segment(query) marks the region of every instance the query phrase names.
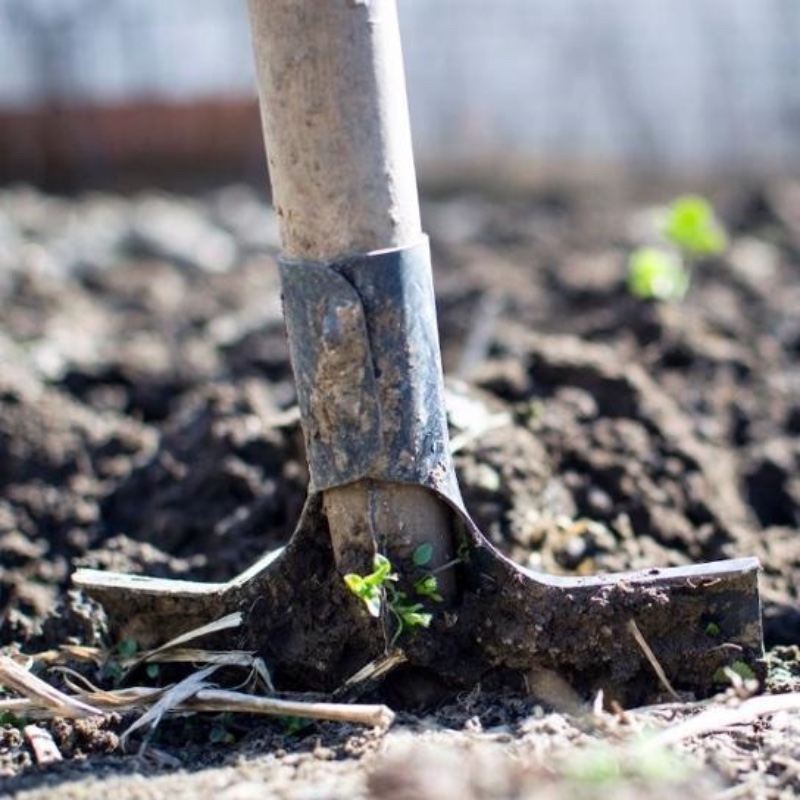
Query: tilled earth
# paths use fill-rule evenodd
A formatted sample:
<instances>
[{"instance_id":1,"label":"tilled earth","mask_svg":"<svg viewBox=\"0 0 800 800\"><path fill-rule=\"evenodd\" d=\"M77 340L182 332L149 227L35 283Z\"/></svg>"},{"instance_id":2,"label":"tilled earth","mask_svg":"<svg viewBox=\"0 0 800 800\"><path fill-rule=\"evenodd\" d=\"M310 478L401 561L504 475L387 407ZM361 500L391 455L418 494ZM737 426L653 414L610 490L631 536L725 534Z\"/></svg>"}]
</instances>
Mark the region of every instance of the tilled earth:
<instances>
[{"instance_id":1,"label":"tilled earth","mask_svg":"<svg viewBox=\"0 0 800 800\"><path fill-rule=\"evenodd\" d=\"M428 199L423 212L432 241L454 451L467 506L498 547L531 568L574 575L756 554L764 564L765 631L775 662L771 685L783 691L800 687L800 183L720 187L713 197L732 238L726 256L697 265L688 297L680 303L650 303L630 297L625 286L625 255L652 237L655 206L621 186L551 189L499 199L461 193ZM67 585L75 564L161 576L224 581L288 538L302 506L307 478L283 328L274 255L278 247L276 221L257 191L236 185L195 197L90 195L63 200L20 187L0 194L0 643L31 652L67 642L104 643L96 609ZM5 792L23 797L116 795L120 797L329 797L444 798L558 797L710 795L737 784L742 796L789 797L800 790L800 721L791 715L696 740L653 764L610 755L603 745L649 721L648 715L605 714L593 722L561 714L536 697L517 698L473 692L424 713L404 712L387 736L329 723L288 731L285 721L234 720L224 743L211 734L217 721L175 718L161 726L146 756L123 755L116 736L129 719L50 726L65 762L40 769L15 726L0 727L0 777ZM681 718L678 706L661 713Z\"/></svg>"}]
</instances>

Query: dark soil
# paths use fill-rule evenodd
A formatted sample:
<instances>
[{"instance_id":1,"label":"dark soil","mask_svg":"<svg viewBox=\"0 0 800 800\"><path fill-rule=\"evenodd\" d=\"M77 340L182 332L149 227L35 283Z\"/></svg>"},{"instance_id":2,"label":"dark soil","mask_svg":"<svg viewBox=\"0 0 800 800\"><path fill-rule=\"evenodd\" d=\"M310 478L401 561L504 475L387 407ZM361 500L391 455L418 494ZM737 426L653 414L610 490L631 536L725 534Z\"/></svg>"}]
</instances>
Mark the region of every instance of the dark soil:
<instances>
[{"instance_id":1,"label":"dark soil","mask_svg":"<svg viewBox=\"0 0 800 800\"><path fill-rule=\"evenodd\" d=\"M424 213L431 236L456 462L467 506L494 544L531 568L574 575L749 555L760 557L767 646L800 644L800 184L723 187L713 199L733 238L726 256L697 265L689 294L681 304L650 303L630 297L625 288L625 254L650 236L650 207L622 187L547 190L500 200L462 194L428 200ZM22 189L0 193L0 643L30 651L66 642L100 643L98 608L67 586L75 565L214 581L230 578L290 535L303 503L307 475L280 312L274 217L252 190L232 186L199 198L91 196L65 200ZM289 736L282 722L236 721L233 746L208 744L214 721L172 720L159 729L148 761L121 755L116 740L123 719L98 728L59 722L50 729L68 761L39 771L15 728L0 729L0 774L28 798L58 783L69 797L110 790L125 796L264 796L265 785L278 796L527 797L536 786L549 797L584 796L547 766L550 755L591 737L572 719L544 712L536 700L472 693L424 717L404 716L390 746L374 735L326 723ZM800 785L785 764L799 757L800 729L782 738L763 728L749 730L751 739L694 751L709 765L696 796L746 775L754 747L795 754L761 776L764 797ZM780 649L782 692L799 686L796 650ZM624 772L614 796L633 796L652 776ZM466 761L481 765L439 780L437 765ZM197 775L180 784L174 762ZM153 785L138 784L131 776L153 773Z\"/></svg>"}]
</instances>

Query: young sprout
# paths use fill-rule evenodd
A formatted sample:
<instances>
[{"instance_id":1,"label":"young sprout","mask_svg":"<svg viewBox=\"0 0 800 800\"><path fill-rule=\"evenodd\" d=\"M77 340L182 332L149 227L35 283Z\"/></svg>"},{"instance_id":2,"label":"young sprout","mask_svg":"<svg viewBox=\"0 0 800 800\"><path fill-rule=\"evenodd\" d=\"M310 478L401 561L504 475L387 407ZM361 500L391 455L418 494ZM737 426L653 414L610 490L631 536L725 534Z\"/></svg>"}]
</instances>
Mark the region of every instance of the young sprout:
<instances>
[{"instance_id":1,"label":"young sprout","mask_svg":"<svg viewBox=\"0 0 800 800\"><path fill-rule=\"evenodd\" d=\"M426 542L418 546L413 553L412 559L415 566L419 567L427 565L431 560L433 556L433 546L429 543Z\"/></svg>"},{"instance_id":2,"label":"young sprout","mask_svg":"<svg viewBox=\"0 0 800 800\"><path fill-rule=\"evenodd\" d=\"M692 262L696 259L720 254L727 245L727 236L708 201L698 195L688 195L677 198L669 207L661 229L664 246L638 248L631 253L628 263L628 291L641 299L678 300L683 298L689 288Z\"/></svg>"},{"instance_id":3,"label":"young sprout","mask_svg":"<svg viewBox=\"0 0 800 800\"><path fill-rule=\"evenodd\" d=\"M373 572L363 576L354 573L350 573L344 576L344 581L350 591L364 602L370 615L376 618L380 616L382 600L387 582L397 580L397 576L391 572L392 566L388 558L380 554L376 554L373 561Z\"/></svg>"},{"instance_id":4,"label":"young sprout","mask_svg":"<svg viewBox=\"0 0 800 800\"><path fill-rule=\"evenodd\" d=\"M724 251L727 244L727 235L717 219L711 204L704 198L696 195L686 195L676 199L669 208L662 231L665 238L688 256L701 257L717 255Z\"/></svg>"},{"instance_id":5,"label":"young sprout","mask_svg":"<svg viewBox=\"0 0 800 800\"><path fill-rule=\"evenodd\" d=\"M126 638L117 643L116 649L120 658L124 660L133 658L138 653L138 644L135 639L130 638Z\"/></svg>"},{"instance_id":6,"label":"young sprout","mask_svg":"<svg viewBox=\"0 0 800 800\"><path fill-rule=\"evenodd\" d=\"M398 628L392 639L392 645L404 630L419 627L429 627L432 620L432 614L424 611L424 606L420 603L409 603L406 594L400 591L395 591L388 604L389 609L395 617L398 623Z\"/></svg>"},{"instance_id":7,"label":"young sprout","mask_svg":"<svg viewBox=\"0 0 800 800\"><path fill-rule=\"evenodd\" d=\"M397 589L393 584L398 580L397 574L392 572L392 565L388 558L377 553L373 562L374 571L366 575L351 573L344 576L344 581L349 590L364 602L370 615L376 618L380 616L384 598L387 608L397 621L397 627L390 644L394 644L403 631L417 627L428 627L432 619L432 614L425 612L422 603L410 603L406 593ZM428 596L436 600L441 599L437 592L438 584L435 577L430 574L414 585L418 594ZM419 558L425 564L432 556L432 549L429 556L424 551L419 555L422 545L414 554L415 564ZM417 591L417 585L422 585L423 592Z\"/></svg>"},{"instance_id":8,"label":"young sprout","mask_svg":"<svg viewBox=\"0 0 800 800\"><path fill-rule=\"evenodd\" d=\"M631 294L642 299L671 300L681 299L689 288L689 273L678 255L665 250L649 247L644 247L636 250L630 255L628 273L628 288Z\"/></svg>"},{"instance_id":9,"label":"young sprout","mask_svg":"<svg viewBox=\"0 0 800 800\"><path fill-rule=\"evenodd\" d=\"M443 598L438 591L438 580L434 575L430 574L421 578L414 583L414 590L417 595L424 597L428 597L437 602L442 602Z\"/></svg>"}]
</instances>

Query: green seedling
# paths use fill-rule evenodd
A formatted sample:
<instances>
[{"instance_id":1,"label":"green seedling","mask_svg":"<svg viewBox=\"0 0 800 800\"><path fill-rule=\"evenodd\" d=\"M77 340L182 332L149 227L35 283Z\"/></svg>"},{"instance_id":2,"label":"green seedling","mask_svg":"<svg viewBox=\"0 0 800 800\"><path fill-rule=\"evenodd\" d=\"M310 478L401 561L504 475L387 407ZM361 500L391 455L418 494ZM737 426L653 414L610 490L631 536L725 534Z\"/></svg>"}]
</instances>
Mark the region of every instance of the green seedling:
<instances>
[{"instance_id":1,"label":"green seedling","mask_svg":"<svg viewBox=\"0 0 800 800\"><path fill-rule=\"evenodd\" d=\"M438 590L438 581L434 574L428 574L416 580L413 587L416 595L429 598L437 602L442 602L443 599ZM428 565L432 559L433 555L433 546L429 543L423 543L416 548L413 554L412 559L414 566L419 567L423 567Z\"/></svg>"},{"instance_id":2,"label":"green seedling","mask_svg":"<svg viewBox=\"0 0 800 800\"><path fill-rule=\"evenodd\" d=\"M113 650L113 656L108 659L102 668L101 675L109 679L113 682L114 686L118 686L124 677L125 671L123 664L136 656L139 649L138 644L134 638L126 638L119 641L115 646Z\"/></svg>"},{"instance_id":3,"label":"green seedling","mask_svg":"<svg viewBox=\"0 0 800 800\"><path fill-rule=\"evenodd\" d=\"M676 254L653 247L646 247L635 250L630 256L628 270L628 288L631 294L642 299L669 300L681 299L688 289L690 280L689 273L680 257Z\"/></svg>"},{"instance_id":4,"label":"green seedling","mask_svg":"<svg viewBox=\"0 0 800 800\"><path fill-rule=\"evenodd\" d=\"M425 612L423 604L409 602L406 593L392 588L389 591L389 598L387 605L390 611L394 616L399 626L392 638L391 642L392 646L404 630L419 627L429 627L432 620L432 614Z\"/></svg>"},{"instance_id":5,"label":"green seedling","mask_svg":"<svg viewBox=\"0 0 800 800\"><path fill-rule=\"evenodd\" d=\"M133 638L127 638L122 640L117 644L116 649L117 653L121 659L125 660L130 659L135 657L138 651L138 644Z\"/></svg>"},{"instance_id":6,"label":"green seedling","mask_svg":"<svg viewBox=\"0 0 800 800\"><path fill-rule=\"evenodd\" d=\"M355 573L350 573L344 576L344 581L349 590L364 602L370 615L376 618L380 616L385 590L389 582L398 580L396 574L392 574L392 565L388 558L380 554L376 554L373 563L373 572L363 576Z\"/></svg>"},{"instance_id":7,"label":"green seedling","mask_svg":"<svg viewBox=\"0 0 800 800\"><path fill-rule=\"evenodd\" d=\"M443 598L438 591L438 579L433 575L427 575L415 582L414 586L414 590L416 594L422 597L427 597L437 602L442 602Z\"/></svg>"},{"instance_id":8,"label":"green seedling","mask_svg":"<svg viewBox=\"0 0 800 800\"><path fill-rule=\"evenodd\" d=\"M433 546L429 543L423 543L416 548L413 554L412 559L415 566L419 567L426 566L431 560L433 556Z\"/></svg>"},{"instance_id":9,"label":"green seedling","mask_svg":"<svg viewBox=\"0 0 800 800\"><path fill-rule=\"evenodd\" d=\"M373 572L366 575L351 573L344 576L344 581L349 590L364 602L370 615L379 618L385 600L386 606L397 622L397 628L392 638L390 646L394 644L399 636L406 630L418 627L429 627L433 615L425 612L423 604L409 602L407 594L394 586L398 579L397 574L392 572L392 565L387 557L376 553L373 563ZM427 576L434 579L434 593L438 587L433 576Z\"/></svg>"},{"instance_id":10,"label":"green seedling","mask_svg":"<svg viewBox=\"0 0 800 800\"><path fill-rule=\"evenodd\" d=\"M711 205L705 198L695 195L687 195L678 198L670 205L662 231L665 238L685 254L696 257L703 257L717 255L724 251L727 244L727 235L717 218Z\"/></svg>"},{"instance_id":11,"label":"green seedling","mask_svg":"<svg viewBox=\"0 0 800 800\"><path fill-rule=\"evenodd\" d=\"M696 195L687 195L677 198L667 209L666 217L660 231L664 242L662 246L638 248L631 253L628 264L628 288L631 294L640 298L666 301L683 299L689 287L693 262L698 259L720 254L727 245L727 236L711 205L706 199Z\"/></svg>"},{"instance_id":12,"label":"green seedling","mask_svg":"<svg viewBox=\"0 0 800 800\"><path fill-rule=\"evenodd\" d=\"M712 621L706 625L705 629L705 633L709 636L714 637L719 636L720 632L720 628L718 624Z\"/></svg>"}]
</instances>

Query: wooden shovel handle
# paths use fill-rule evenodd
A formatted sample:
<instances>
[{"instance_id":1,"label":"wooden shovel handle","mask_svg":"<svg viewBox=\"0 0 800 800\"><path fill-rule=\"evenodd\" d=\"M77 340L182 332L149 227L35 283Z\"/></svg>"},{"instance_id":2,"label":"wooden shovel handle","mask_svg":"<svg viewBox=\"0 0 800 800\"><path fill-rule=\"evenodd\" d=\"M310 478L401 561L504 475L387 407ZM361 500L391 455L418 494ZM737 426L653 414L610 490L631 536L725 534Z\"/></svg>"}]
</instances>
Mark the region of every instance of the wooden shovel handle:
<instances>
[{"instance_id":1,"label":"wooden shovel handle","mask_svg":"<svg viewBox=\"0 0 800 800\"><path fill-rule=\"evenodd\" d=\"M421 230L398 21L394 0L250 0L249 5L262 116L274 203L279 219L285 256L326 263L351 254L417 243Z\"/></svg>"},{"instance_id":2,"label":"wooden shovel handle","mask_svg":"<svg viewBox=\"0 0 800 800\"><path fill-rule=\"evenodd\" d=\"M422 237L398 22L395 0L249 0L262 118L274 204L279 220L284 257L330 263L349 255L416 244ZM430 492L420 487L370 481L364 481L324 492L324 499L337 565L342 572L368 569L376 546L403 556L425 541L433 545L432 569L452 559L450 514ZM453 580L448 573L439 580L441 593L449 595Z\"/></svg>"}]
</instances>

